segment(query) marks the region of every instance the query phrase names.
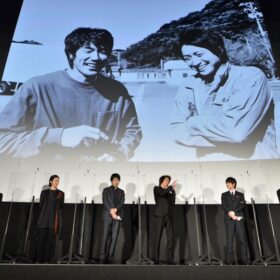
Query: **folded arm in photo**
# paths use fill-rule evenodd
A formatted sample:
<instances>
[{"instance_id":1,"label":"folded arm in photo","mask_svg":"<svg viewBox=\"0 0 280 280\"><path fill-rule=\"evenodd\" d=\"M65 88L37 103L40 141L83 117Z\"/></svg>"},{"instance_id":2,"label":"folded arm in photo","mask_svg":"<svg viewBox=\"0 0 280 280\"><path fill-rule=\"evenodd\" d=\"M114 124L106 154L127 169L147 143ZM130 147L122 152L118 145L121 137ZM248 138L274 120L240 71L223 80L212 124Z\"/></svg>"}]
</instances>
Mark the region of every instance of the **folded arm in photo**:
<instances>
[{"instance_id":1,"label":"folded arm in photo","mask_svg":"<svg viewBox=\"0 0 280 280\"><path fill-rule=\"evenodd\" d=\"M240 143L246 140L250 134L254 131L261 121L266 113L271 103L272 98L270 89L266 78L260 70L254 72L255 75L250 77L245 81L240 81L234 90L234 93L228 101L223 104L223 109L220 115L214 115L209 111L202 115L196 115L187 117L182 114L182 110L186 111L186 107L182 108L182 104L178 103L174 103L177 108L177 114L181 114L181 121L173 121L172 125L178 128L173 130L175 134L178 132L186 134L184 143L187 145L204 146L208 147L214 145L209 142L217 142Z\"/></svg>"},{"instance_id":2,"label":"folded arm in photo","mask_svg":"<svg viewBox=\"0 0 280 280\"><path fill-rule=\"evenodd\" d=\"M181 86L176 96L171 112L171 124L172 136L175 140L177 142L184 145L190 146L211 147L216 146L208 141L202 136L197 136L191 135L189 126L188 125L188 120L193 117L189 109L189 104L194 104L193 91L192 89Z\"/></svg>"}]
</instances>

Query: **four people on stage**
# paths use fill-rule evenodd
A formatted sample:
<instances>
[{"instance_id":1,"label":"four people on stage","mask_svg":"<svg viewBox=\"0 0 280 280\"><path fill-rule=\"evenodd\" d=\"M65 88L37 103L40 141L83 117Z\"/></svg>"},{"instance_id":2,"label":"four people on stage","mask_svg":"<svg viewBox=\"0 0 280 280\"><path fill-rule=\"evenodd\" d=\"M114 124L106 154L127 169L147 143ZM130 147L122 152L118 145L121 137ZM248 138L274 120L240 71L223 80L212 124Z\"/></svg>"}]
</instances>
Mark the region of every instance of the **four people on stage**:
<instances>
[{"instance_id":1,"label":"four people on stage","mask_svg":"<svg viewBox=\"0 0 280 280\"><path fill-rule=\"evenodd\" d=\"M52 175L49 180L49 185L41 192L40 199L40 212L37 224L37 229L36 252L35 258L36 262L42 263L51 262L54 254L56 236L60 234L62 223L62 210L64 202L64 192L58 189L59 179L59 175ZM235 236L241 253L241 264L248 264L246 233L244 224L245 220L244 210L245 204L244 194L236 190L237 182L234 177L229 177L225 180L228 191L223 193L221 197L222 207L224 211L224 220L226 233L227 247L227 264L235 264L235 260L233 247L233 243ZM103 227L100 256L100 263L111 263L113 258L116 244L121 223L124 217L124 209L125 195L124 190L119 188L121 177L117 172L110 176L111 186L104 188L102 195L103 207L102 219L103 223ZM168 175L164 175L159 178L159 185L154 187L153 191L155 200L154 223L155 234L154 243L154 256L155 264L159 264L160 243L163 230L166 229L167 239L167 260L168 264L173 264L173 207L175 203L176 195L176 181L170 184L172 178Z\"/></svg>"}]
</instances>

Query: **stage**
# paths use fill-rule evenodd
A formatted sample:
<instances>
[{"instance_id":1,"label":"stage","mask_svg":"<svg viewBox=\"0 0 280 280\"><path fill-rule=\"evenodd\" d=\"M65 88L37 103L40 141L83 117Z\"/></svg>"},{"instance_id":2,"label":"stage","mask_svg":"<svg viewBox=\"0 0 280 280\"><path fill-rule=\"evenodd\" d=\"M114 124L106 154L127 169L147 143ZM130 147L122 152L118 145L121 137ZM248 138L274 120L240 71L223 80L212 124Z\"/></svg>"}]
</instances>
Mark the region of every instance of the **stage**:
<instances>
[{"instance_id":1,"label":"stage","mask_svg":"<svg viewBox=\"0 0 280 280\"><path fill-rule=\"evenodd\" d=\"M8 280L19 279L23 280L28 279L36 279L45 280L49 279L54 280L58 279L61 280L77 279L81 280L86 279L93 279L97 280L102 279L110 280L111 279L118 280L131 279L138 280L150 279L157 280L174 279L178 280L183 279L197 279L201 280L206 279L208 280L213 279L217 280L222 279L233 280L252 279L256 280L261 279L267 279L274 280L279 279L280 271L280 266L201 266L177 265L139 266L117 265L82 265L68 264L64 265L46 264L42 265L36 264L0 264L0 270L1 280Z\"/></svg>"}]
</instances>

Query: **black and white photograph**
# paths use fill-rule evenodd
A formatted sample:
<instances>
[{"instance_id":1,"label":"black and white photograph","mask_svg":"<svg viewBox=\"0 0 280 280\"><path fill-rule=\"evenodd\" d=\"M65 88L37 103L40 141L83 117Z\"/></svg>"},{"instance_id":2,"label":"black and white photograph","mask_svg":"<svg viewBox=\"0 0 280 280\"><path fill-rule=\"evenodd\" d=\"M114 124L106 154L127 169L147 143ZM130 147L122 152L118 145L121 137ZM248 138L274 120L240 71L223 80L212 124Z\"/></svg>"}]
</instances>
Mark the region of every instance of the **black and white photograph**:
<instances>
[{"instance_id":1,"label":"black and white photograph","mask_svg":"<svg viewBox=\"0 0 280 280\"><path fill-rule=\"evenodd\" d=\"M54 4L25 0L19 16L1 84L1 128L0 155L19 158L36 156L52 158L74 155L87 160L104 161L124 160L146 162L162 161L173 162L185 162L202 160L268 159L279 158L279 130L277 93L279 89L275 63L261 10L257 1L197 1L181 10L175 3L163 5L155 16L152 9L159 9L157 1L153 4L143 2L136 4L153 20L143 23L137 6L125 14L126 1L114 4L101 16L104 4L85 0L79 9L75 9L75 0L69 8L62 0L52 16L51 26L45 24ZM171 151L170 156L162 155L166 147ZM166 131L166 137L159 137ZM60 26L61 19L66 23ZM163 146L158 146L160 140Z\"/></svg>"}]
</instances>

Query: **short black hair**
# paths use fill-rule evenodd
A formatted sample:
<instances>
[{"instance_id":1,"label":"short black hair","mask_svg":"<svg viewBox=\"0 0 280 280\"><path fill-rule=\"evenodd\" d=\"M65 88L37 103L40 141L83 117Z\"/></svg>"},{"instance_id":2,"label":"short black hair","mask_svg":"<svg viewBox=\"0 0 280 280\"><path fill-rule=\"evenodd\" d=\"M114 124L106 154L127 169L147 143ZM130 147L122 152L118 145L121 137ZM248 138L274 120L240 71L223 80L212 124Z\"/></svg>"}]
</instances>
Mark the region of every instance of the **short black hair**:
<instances>
[{"instance_id":1,"label":"short black hair","mask_svg":"<svg viewBox=\"0 0 280 280\"><path fill-rule=\"evenodd\" d=\"M232 177L228 177L225 181L226 183L230 183L235 184L235 189L237 184L237 183L236 179Z\"/></svg>"},{"instance_id":2,"label":"short black hair","mask_svg":"<svg viewBox=\"0 0 280 280\"><path fill-rule=\"evenodd\" d=\"M69 34L66 37L64 41L65 45L65 51L69 64L72 69L73 65L73 59L69 57L71 53L74 57L79 48L86 46L92 43L97 47L99 51L103 52L109 56L112 52L113 44L114 40L111 33L108 30L99 28L89 28L81 27L74 30Z\"/></svg>"},{"instance_id":3,"label":"short black hair","mask_svg":"<svg viewBox=\"0 0 280 280\"><path fill-rule=\"evenodd\" d=\"M116 179L121 180L120 174L116 173L113 173L110 178L111 183L113 180L113 179L118 178Z\"/></svg>"},{"instance_id":4,"label":"short black hair","mask_svg":"<svg viewBox=\"0 0 280 280\"><path fill-rule=\"evenodd\" d=\"M226 51L223 38L220 35L213 31L201 29L190 29L182 31L179 35L179 38L177 48L177 54L183 59L181 50L182 46L187 45L193 45L198 47L205 48L212 52L214 54L220 59L222 64L226 63L228 61L228 57Z\"/></svg>"},{"instance_id":5,"label":"short black hair","mask_svg":"<svg viewBox=\"0 0 280 280\"><path fill-rule=\"evenodd\" d=\"M51 182L56 178L60 179L59 178L59 176L57 175L51 175L49 179L49 186L51 186Z\"/></svg>"},{"instance_id":6,"label":"short black hair","mask_svg":"<svg viewBox=\"0 0 280 280\"><path fill-rule=\"evenodd\" d=\"M169 182L171 181L171 176L167 175L162 175L159 179L159 186L161 186L161 185L166 178L168 178Z\"/></svg>"}]
</instances>

